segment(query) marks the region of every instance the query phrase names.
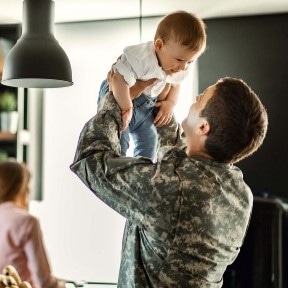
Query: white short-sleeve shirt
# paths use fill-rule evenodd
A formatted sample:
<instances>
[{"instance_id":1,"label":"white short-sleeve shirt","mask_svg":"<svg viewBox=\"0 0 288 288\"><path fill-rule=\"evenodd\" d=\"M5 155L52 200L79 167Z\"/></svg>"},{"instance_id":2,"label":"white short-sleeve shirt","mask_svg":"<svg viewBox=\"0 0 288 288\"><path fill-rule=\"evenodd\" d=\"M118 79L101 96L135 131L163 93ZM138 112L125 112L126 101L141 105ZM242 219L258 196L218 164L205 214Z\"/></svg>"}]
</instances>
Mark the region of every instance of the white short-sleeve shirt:
<instances>
[{"instance_id":1,"label":"white short-sleeve shirt","mask_svg":"<svg viewBox=\"0 0 288 288\"><path fill-rule=\"evenodd\" d=\"M113 66L114 70L118 71L124 78L129 87L134 86L136 79L143 80L148 80L154 78L158 79L153 86L148 88L143 92L147 95L149 95L152 97L157 97L162 91L167 83L175 84L179 84L188 74L188 70L178 72L172 75L166 75L166 74L159 65L156 55L153 41L149 41L149 42L128 46L123 50L123 54Z\"/></svg>"}]
</instances>

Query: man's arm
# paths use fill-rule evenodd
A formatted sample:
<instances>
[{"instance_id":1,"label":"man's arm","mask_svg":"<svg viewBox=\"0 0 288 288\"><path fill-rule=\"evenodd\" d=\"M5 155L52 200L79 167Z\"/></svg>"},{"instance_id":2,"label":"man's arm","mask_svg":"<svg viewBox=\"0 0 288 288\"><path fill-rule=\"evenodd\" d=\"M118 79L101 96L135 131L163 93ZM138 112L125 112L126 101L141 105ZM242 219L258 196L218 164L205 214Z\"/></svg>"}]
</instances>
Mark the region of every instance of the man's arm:
<instances>
[{"instance_id":1,"label":"man's arm","mask_svg":"<svg viewBox=\"0 0 288 288\"><path fill-rule=\"evenodd\" d=\"M140 205L151 193L153 183L147 183L146 179L150 179L153 177L155 170L153 163L148 159L124 157L120 157L120 141L121 111L112 93L110 92L100 101L98 113L85 124L81 132L78 142L74 160L70 168L95 195L110 207L126 218L135 221L141 221L145 215L147 207ZM143 173L141 169L145 169L145 177L143 180Z\"/></svg>"},{"instance_id":2,"label":"man's arm","mask_svg":"<svg viewBox=\"0 0 288 288\"><path fill-rule=\"evenodd\" d=\"M149 158L133 157L121 157L119 139L120 134L119 129L121 122L121 111L111 91L100 102L98 113L86 123L80 135L73 163L69 167L93 193L101 200L111 208L126 218L150 231L161 228L164 233L169 233L170 226L169 220L177 219L176 215L166 220L169 222L163 227L158 227L158 221L155 219L162 219L169 210L171 214L175 213L175 203L179 203L179 195L174 193L167 193L171 188L174 189L179 183L179 178L175 171L175 166L173 158L168 161L162 161L159 163L153 163ZM160 210L154 208L159 204L159 199L166 197L166 204L161 204L164 208ZM163 179L169 179L169 181L163 181Z\"/></svg>"},{"instance_id":3,"label":"man's arm","mask_svg":"<svg viewBox=\"0 0 288 288\"><path fill-rule=\"evenodd\" d=\"M174 115L173 115L170 122L167 125L163 126L157 128L158 136L158 147L160 148L163 146L176 146L180 148L184 148L186 145L185 140L185 136L182 127L177 121Z\"/></svg>"}]
</instances>

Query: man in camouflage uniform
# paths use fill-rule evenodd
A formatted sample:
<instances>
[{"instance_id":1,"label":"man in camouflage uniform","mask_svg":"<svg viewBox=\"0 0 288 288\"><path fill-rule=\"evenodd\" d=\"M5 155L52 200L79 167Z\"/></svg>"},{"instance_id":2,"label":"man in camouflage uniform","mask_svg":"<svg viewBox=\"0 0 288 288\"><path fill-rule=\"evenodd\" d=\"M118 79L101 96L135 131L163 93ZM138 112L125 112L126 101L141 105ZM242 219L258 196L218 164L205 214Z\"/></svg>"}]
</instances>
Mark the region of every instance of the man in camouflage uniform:
<instances>
[{"instance_id":1,"label":"man in camouflage uniform","mask_svg":"<svg viewBox=\"0 0 288 288\"><path fill-rule=\"evenodd\" d=\"M244 181L242 172L233 164L255 152L261 145L265 137L268 123L266 111L259 99L242 80L230 78L224 78L208 88L197 97L182 125L185 136L185 148L182 144L182 127L174 122L167 126L159 128L160 147L157 162L153 164L149 159L141 158L120 157L119 132L121 125L121 114L112 94L104 98L104 102L98 114L86 123L81 133L74 161L71 168L98 198L127 219L124 235L121 264L118 282L118 287L128 288L137 287L178 288L217 288L222 286L222 278L226 267L234 261L238 254L246 232L252 208L253 198L251 191Z\"/></svg>"}]
</instances>

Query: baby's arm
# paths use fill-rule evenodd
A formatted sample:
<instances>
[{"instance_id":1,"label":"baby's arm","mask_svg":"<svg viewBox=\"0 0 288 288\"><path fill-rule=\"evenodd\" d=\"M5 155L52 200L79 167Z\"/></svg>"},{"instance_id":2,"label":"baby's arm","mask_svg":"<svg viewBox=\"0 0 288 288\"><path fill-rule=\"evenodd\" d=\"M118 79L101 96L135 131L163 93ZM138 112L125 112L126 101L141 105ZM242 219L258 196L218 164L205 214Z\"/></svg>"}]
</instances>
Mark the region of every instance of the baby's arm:
<instances>
[{"instance_id":1,"label":"baby's arm","mask_svg":"<svg viewBox=\"0 0 288 288\"><path fill-rule=\"evenodd\" d=\"M123 76L118 72L116 71L113 76L114 77L113 82L113 93L116 100L118 104L122 111L122 124L121 131L123 131L128 127L129 123L131 120L133 111L133 107L132 100L130 96L129 87L125 81Z\"/></svg>"},{"instance_id":2,"label":"baby's arm","mask_svg":"<svg viewBox=\"0 0 288 288\"><path fill-rule=\"evenodd\" d=\"M165 125L169 123L171 121L173 114L173 110L177 103L179 94L180 86L179 84L172 86L173 85L167 83L164 89L158 97L158 101L154 106L159 108L159 110L155 118L154 122L156 127L160 127Z\"/></svg>"}]
</instances>

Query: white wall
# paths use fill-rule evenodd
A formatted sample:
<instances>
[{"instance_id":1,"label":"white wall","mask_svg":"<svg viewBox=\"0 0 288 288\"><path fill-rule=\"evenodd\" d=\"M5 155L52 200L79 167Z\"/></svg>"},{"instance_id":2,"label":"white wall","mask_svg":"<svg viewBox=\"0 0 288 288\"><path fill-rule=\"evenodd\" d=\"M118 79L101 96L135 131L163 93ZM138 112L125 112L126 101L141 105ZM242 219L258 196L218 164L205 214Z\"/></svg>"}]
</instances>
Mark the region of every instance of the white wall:
<instances>
[{"instance_id":1,"label":"white wall","mask_svg":"<svg viewBox=\"0 0 288 288\"><path fill-rule=\"evenodd\" d=\"M68 55L72 66L74 86L66 88L48 89L44 90L43 125L43 200L39 202L33 201L30 207L32 213L39 217L41 223L47 249L54 274L60 277L76 280L111 281L116 282L120 263L121 243L124 224L124 219L98 200L70 170L68 166L72 163L78 138L84 123L96 113L96 103L99 87L111 65L120 54L124 46L139 43L139 20L126 20L91 22L72 24L57 24L55 30L55 36ZM176 112L181 122L188 109L192 98L192 74L183 84L179 104ZM143 41L152 40L158 19L151 19L143 21Z\"/></svg>"}]
</instances>

